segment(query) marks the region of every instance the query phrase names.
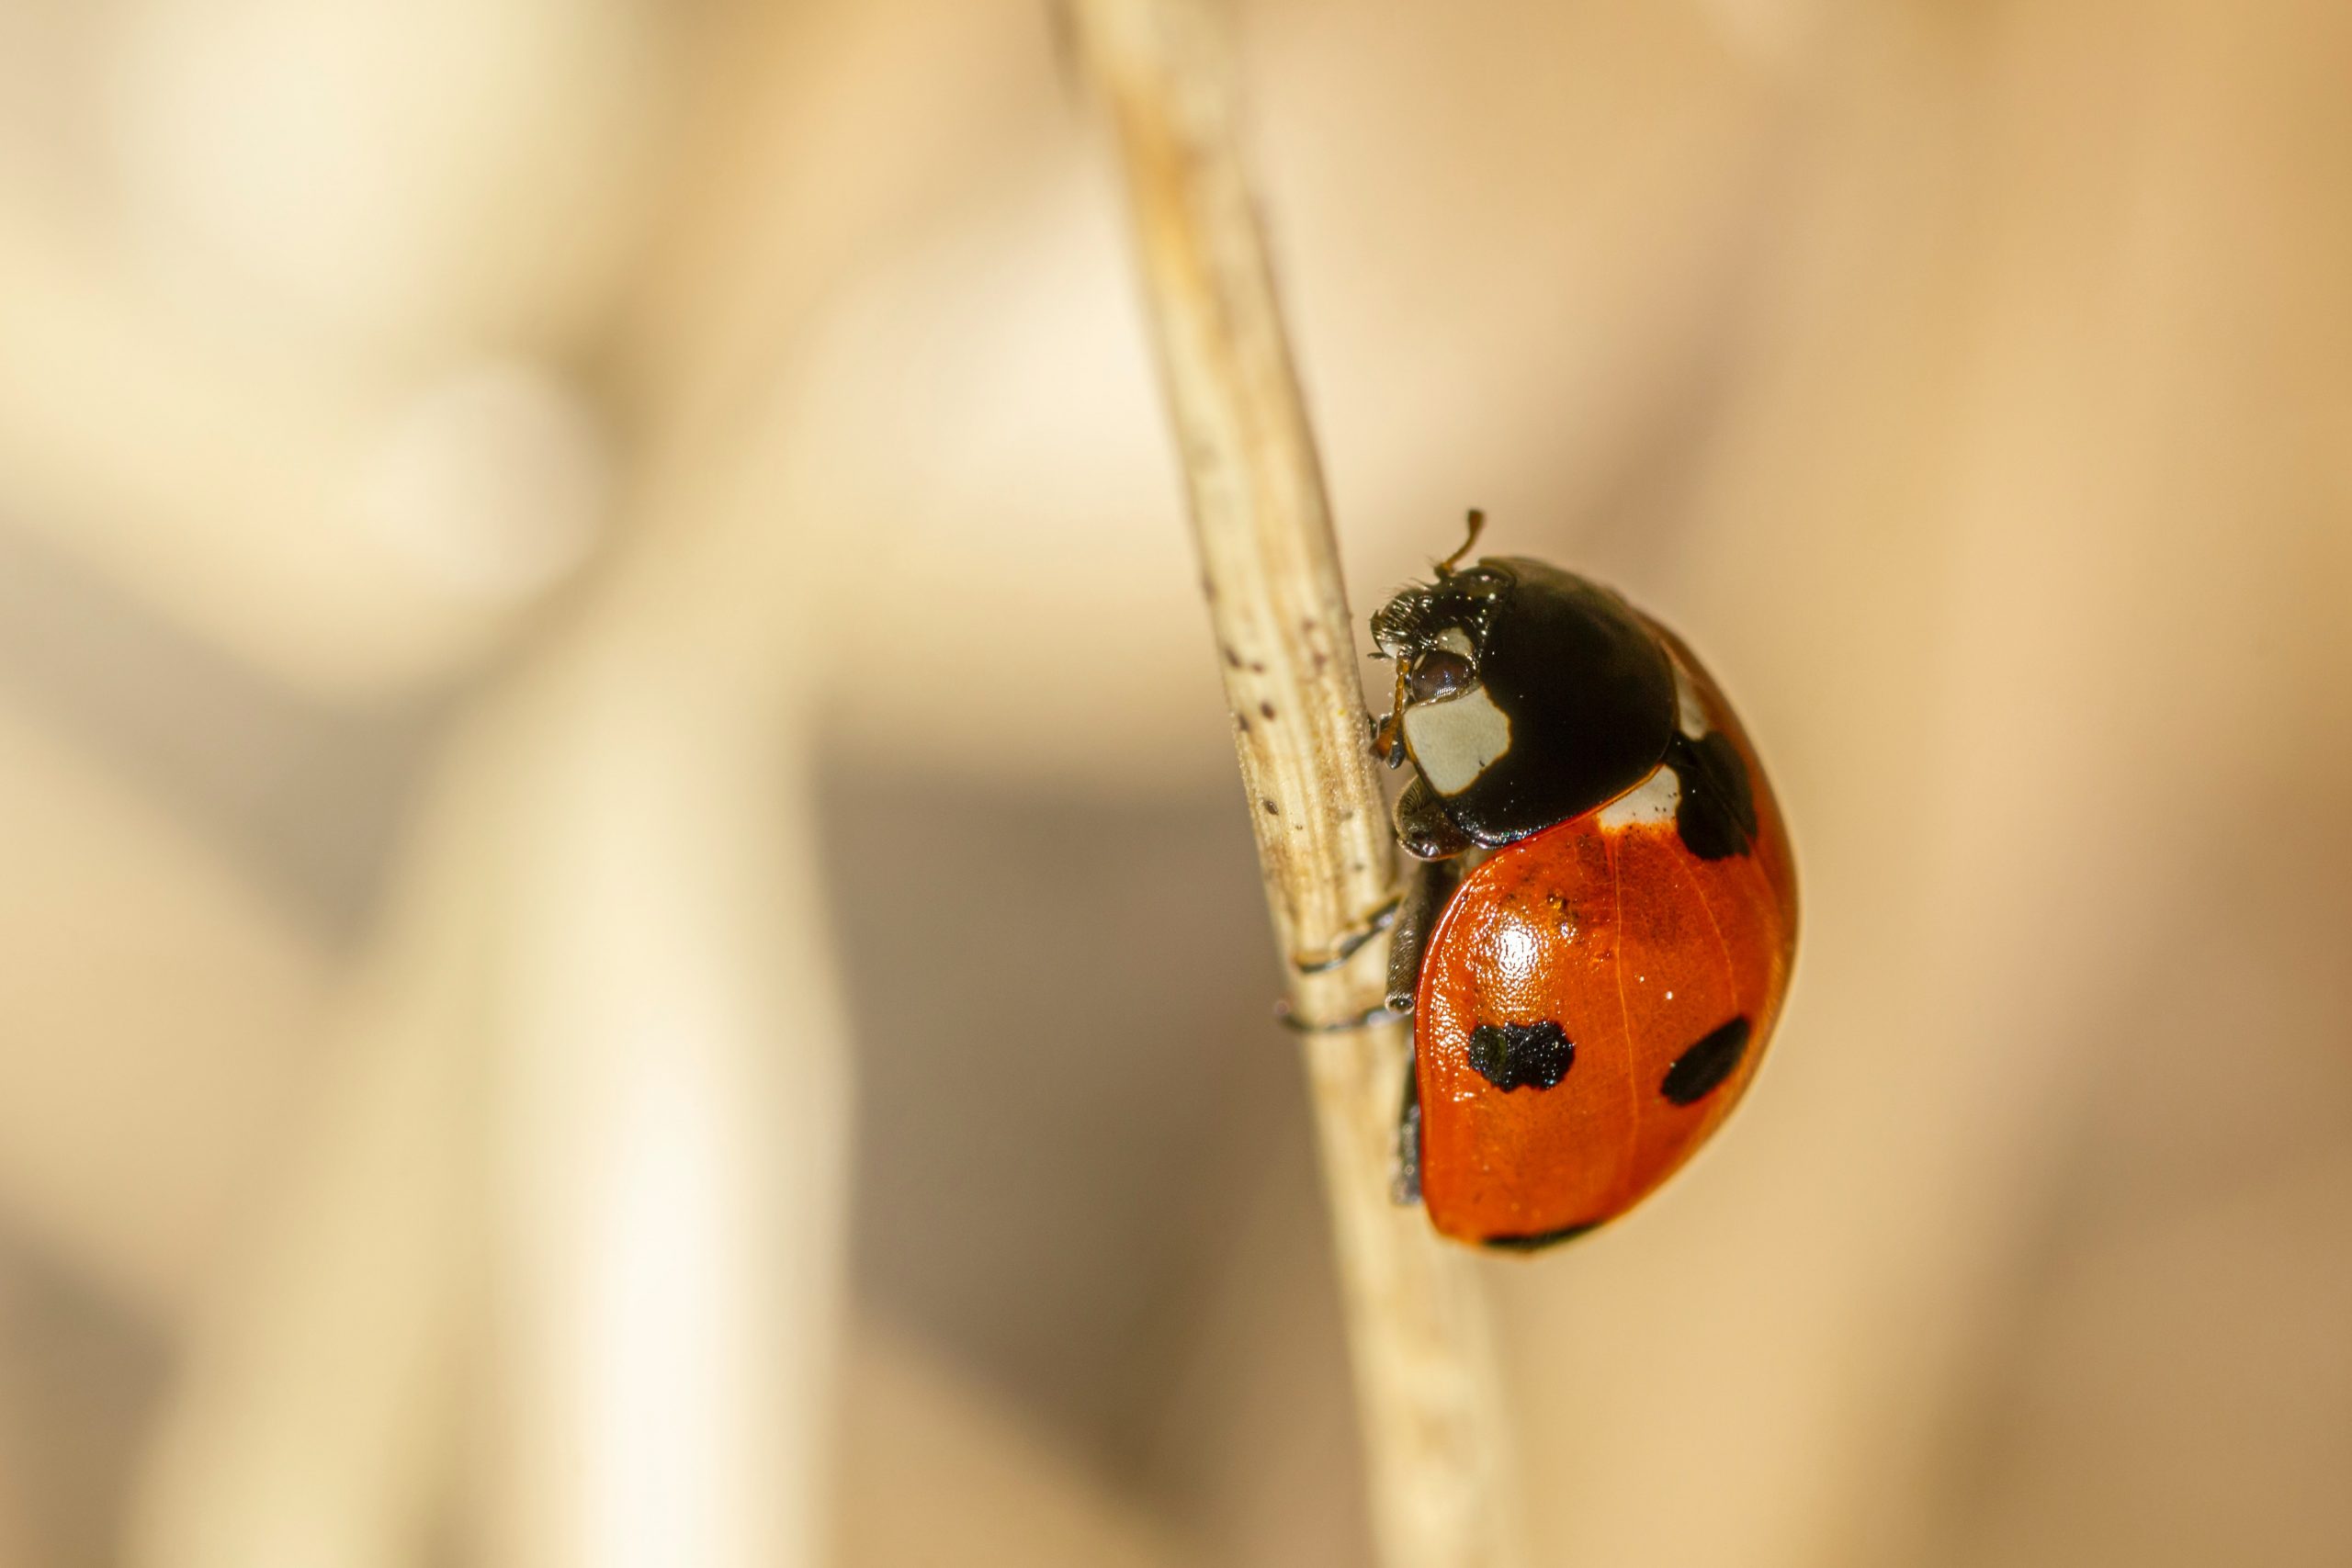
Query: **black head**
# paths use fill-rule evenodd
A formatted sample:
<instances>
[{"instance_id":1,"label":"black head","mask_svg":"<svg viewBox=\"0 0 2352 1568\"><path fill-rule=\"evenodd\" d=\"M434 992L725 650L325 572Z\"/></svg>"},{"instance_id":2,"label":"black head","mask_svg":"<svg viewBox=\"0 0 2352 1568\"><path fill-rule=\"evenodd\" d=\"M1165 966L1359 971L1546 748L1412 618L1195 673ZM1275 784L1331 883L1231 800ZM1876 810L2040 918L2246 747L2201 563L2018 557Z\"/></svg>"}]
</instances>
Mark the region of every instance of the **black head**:
<instances>
[{"instance_id":1,"label":"black head","mask_svg":"<svg viewBox=\"0 0 2352 1568\"><path fill-rule=\"evenodd\" d=\"M1385 743L1402 747L1455 828L1482 846L1505 844L1587 812L1639 784L1660 761L1675 733L1676 689L1670 658L1649 626L1617 594L1536 560L1490 557L1459 571L1441 568L1436 581L1406 587L1372 618L1379 651L1398 664L1396 705Z\"/></svg>"}]
</instances>

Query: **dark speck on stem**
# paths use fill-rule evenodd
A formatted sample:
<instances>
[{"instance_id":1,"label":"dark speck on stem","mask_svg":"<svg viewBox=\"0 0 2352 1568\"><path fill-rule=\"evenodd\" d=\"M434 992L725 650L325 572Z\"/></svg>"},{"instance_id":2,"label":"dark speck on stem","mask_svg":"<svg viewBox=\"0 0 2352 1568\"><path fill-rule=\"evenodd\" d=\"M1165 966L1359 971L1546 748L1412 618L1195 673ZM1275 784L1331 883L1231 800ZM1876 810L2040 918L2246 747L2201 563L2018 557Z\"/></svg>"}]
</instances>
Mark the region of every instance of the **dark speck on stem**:
<instances>
[{"instance_id":1,"label":"dark speck on stem","mask_svg":"<svg viewBox=\"0 0 2352 1568\"><path fill-rule=\"evenodd\" d=\"M1272 798L1261 797L1261 804L1263 810L1270 815L1279 815L1279 809L1275 802Z\"/></svg>"},{"instance_id":2,"label":"dark speck on stem","mask_svg":"<svg viewBox=\"0 0 2352 1568\"><path fill-rule=\"evenodd\" d=\"M1276 717L1276 710L1271 702L1261 701L1259 706L1259 711L1264 719L1271 721Z\"/></svg>"}]
</instances>

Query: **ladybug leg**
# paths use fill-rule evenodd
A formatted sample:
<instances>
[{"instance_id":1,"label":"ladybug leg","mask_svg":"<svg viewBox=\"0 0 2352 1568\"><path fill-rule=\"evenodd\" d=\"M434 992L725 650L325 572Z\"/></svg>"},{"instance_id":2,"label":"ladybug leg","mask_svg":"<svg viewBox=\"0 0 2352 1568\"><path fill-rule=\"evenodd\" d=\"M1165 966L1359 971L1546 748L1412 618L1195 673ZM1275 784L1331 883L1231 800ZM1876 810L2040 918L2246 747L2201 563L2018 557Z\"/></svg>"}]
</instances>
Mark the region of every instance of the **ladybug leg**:
<instances>
[{"instance_id":1,"label":"ladybug leg","mask_svg":"<svg viewBox=\"0 0 2352 1568\"><path fill-rule=\"evenodd\" d=\"M1458 863L1451 860L1425 861L1413 867L1395 920L1387 976L1387 1007L1394 1012L1410 1012L1414 1007L1421 963L1436 921L1452 897L1460 876ZM1391 1177L1391 1197L1396 1204L1407 1207L1420 1201L1420 1148L1421 1119L1416 1061L1408 1055L1396 1131Z\"/></svg>"},{"instance_id":2,"label":"ladybug leg","mask_svg":"<svg viewBox=\"0 0 2352 1568\"><path fill-rule=\"evenodd\" d=\"M1418 1091L1417 1062L1408 1055L1395 1143L1391 1178L1391 1198L1397 1206L1409 1206L1421 1201L1420 1169L1421 1112Z\"/></svg>"},{"instance_id":3,"label":"ladybug leg","mask_svg":"<svg viewBox=\"0 0 2352 1568\"><path fill-rule=\"evenodd\" d=\"M1462 831L1446 813L1435 791L1418 773L1400 794L1395 811L1395 824L1400 845L1411 855L1422 861L1437 861L1458 855L1476 847L1476 842Z\"/></svg>"},{"instance_id":4,"label":"ladybug leg","mask_svg":"<svg viewBox=\"0 0 2352 1568\"><path fill-rule=\"evenodd\" d=\"M1400 1013L1412 1011L1424 953L1435 923L1451 898L1460 874L1457 862L1442 860L1421 862L1412 868L1395 919L1387 971L1386 996L1388 1009Z\"/></svg>"}]
</instances>

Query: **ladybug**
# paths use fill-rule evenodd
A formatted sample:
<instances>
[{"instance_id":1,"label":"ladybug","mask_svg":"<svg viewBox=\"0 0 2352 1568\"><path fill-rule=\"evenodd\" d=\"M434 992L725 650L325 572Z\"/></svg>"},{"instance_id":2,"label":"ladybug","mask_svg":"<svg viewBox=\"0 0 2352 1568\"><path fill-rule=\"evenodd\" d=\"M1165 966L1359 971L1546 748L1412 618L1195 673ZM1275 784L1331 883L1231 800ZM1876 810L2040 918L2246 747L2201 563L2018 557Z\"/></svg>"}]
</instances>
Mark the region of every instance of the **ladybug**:
<instances>
[{"instance_id":1,"label":"ladybug","mask_svg":"<svg viewBox=\"0 0 2352 1568\"><path fill-rule=\"evenodd\" d=\"M1798 900L1782 818L1749 741L1719 689L1684 643L1609 590L1532 558L1487 558L1462 569L1483 519L1472 513L1470 539L1424 583L1405 587L1372 618L1379 656L1396 662L1394 705L1374 726L1374 749L1390 766L1411 768L1394 814L1401 845L1420 863L1394 919L1388 1007L1414 1015L1414 1059L1398 1134L1397 1198L1420 1201L1442 1235L1499 1248L1532 1249L1574 1237L1625 1212L1675 1171L1728 1115L1758 1069L1781 1008L1793 960Z\"/></svg>"}]
</instances>

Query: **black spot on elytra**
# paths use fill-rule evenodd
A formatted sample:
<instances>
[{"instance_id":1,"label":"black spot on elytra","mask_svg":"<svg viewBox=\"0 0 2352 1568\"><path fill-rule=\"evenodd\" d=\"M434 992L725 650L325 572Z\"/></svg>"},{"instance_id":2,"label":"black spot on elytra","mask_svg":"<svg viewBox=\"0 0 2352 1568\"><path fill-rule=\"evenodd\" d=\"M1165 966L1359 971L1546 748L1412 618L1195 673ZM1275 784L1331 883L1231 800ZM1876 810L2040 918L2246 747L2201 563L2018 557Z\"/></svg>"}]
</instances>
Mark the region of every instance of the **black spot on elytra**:
<instances>
[{"instance_id":1,"label":"black spot on elytra","mask_svg":"<svg viewBox=\"0 0 2352 1568\"><path fill-rule=\"evenodd\" d=\"M1678 732L1668 745L1663 762L1675 772L1679 787L1677 829L1686 846L1702 860L1713 861L1749 852L1758 829L1748 773L1734 743L1721 731L1713 731L1694 741Z\"/></svg>"},{"instance_id":2,"label":"black spot on elytra","mask_svg":"<svg viewBox=\"0 0 2352 1568\"><path fill-rule=\"evenodd\" d=\"M1668 1068L1660 1089L1669 1101L1680 1107L1694 1104L1721 1085L1739 1065L1750 1039L1751 1028L1748 1019L1742 1014L1717 1028L1685 1051Z\"/></svg>"},{"instance_id":3,"label":"black spot on elytra","mask_svg":"<svg viewBox=\"0 0 2352 1568\"><path fill-rule=\"evenodd\" d=\"M1521 1088L1546 1089L1558 1085L1574 1063L1575 1046L1557 1021L1544 1021L1531 1024L1478 1025L1473 1030L1466 1052L1469 1066L1497 1088L1508 1091Z\"/></svg>"},{"instance_id":4,"label":"black spot on elytra","mask_svg":"<svg viewBox=\"0 0 2352 1568\"><path fill-rule=\"evenodd\" d=\"M1522 1252L1532 1252L1577 1238L1597 1228L1599 1221L1571 1225L1550 1231L1525 1235L1505 1235L1485 1237L1481 1245L1498 1250Z\"/></svg>"}]
</instances>

